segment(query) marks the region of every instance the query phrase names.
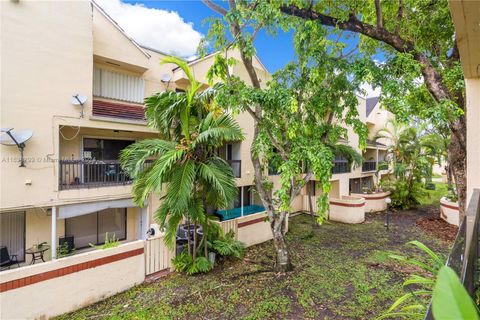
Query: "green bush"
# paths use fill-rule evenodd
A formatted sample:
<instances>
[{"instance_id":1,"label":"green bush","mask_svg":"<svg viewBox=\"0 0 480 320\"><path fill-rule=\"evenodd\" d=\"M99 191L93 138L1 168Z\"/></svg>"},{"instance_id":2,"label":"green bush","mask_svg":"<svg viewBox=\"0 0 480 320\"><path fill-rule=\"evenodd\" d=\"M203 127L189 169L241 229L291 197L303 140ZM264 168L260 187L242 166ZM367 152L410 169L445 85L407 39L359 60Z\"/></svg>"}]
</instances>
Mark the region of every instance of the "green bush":
<instances>
[{"instance_id":1,"label":"green bush","mask_svg":"<svg viewBox=\"0 0 480 320\"><path fill-rule=\"evenodd\" d=\"M382 189L391 192L391 206L395 208L404 209L408 209L416 205L420 204L422 198L428 196L427 192L423 189L423 184L419 182L414 182L410 184L404 179L400 178L394 181L389 180L382 183Z\"/></svg>"},{"instance_id":2,"label":"green bush","mask_svg":"<svg viewBox=\"0 0 480 320\"><path fill-rule=\"evenodd\" d=\"M231 231L224 236L217 239L212 242L212 249L219 254L226 257L231 256L237 258L242 258L244 254L245 250L245 245L241 242L235 239L235 234Z\"/></svg>"},{"instance_id":3,"label":"green bush","mask_svg":"<svg viewBox=\"0 0 480 320\"><path fill-rule=\"evenodd\" d=\"M207 272L212 269L212 265L208 259L204 257L198 257L194 260L192 256L188 254L188 252L184 251L178 255L173 259L172 258L172 263L176 271L185 273L189 275L195 275L193 274L203 273Z\"/></svg>"}]
</instances>

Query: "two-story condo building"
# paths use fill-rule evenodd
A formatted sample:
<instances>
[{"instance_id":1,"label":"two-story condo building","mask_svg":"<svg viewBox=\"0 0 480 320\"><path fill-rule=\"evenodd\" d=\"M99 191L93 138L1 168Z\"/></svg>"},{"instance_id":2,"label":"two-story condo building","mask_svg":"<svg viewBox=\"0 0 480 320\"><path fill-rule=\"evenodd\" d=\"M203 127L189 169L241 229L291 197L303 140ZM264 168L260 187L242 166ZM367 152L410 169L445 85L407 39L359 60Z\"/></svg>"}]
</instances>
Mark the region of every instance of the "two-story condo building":
<instances>
[{"instance_id":1,"label":"two-story condo building","mask_svg":"<svg viewBox=\"0 0 480 320\"><path fill-rule=\"evenodd\" d=\"M160 201L153 195L142 209L133 203L131 195L131 179L121 169L118 159L120 150L140 139L157 137L157 133L146 127L143 106L144 98L158 91L185 89L189 83L184 73L173 65L158 63L166 54L140 45L128 36L115 21L93 1L37 1L1 1L1 128L14 134L28 129L34 133L25 143L24 154L25 166L20 167L20 151L15 145L0 145L1 164L0 246L2 250L2 264L14 258L23 267L0 272L1 317L9 318L19 315L15 305L22 300L30 304L19 317L50 316L66 312L120 291L142 281L145 275L170 268L171 253L160 242L148 241L146 233L154 221L152 216ZM253 119L247 114L239 114L237 120L245 132L245 141L224 146L219 151L231 165L237 178L239 196L234 206L238 211L240 218L224 222L223 229L233 230L249 245L271 239L271 233L262 213L263 209L253 191L254 178L250 155L253 133ZM362 222L363 218L351 217L350 210L377 210L365 207L365 199L349 196L362 192L363 187L372 187L378 180L377 163L385 158L385 145L370 141L363 153L365 161L363 166L351 169L342 158L336 158L332 180L332 219L347 222ZM390 115L382 109L376 98L366 99L358 97L360 117L370 128L370 139L383 126ZM214 54L189 63L196 78L206 84L205 75L212 63ZM109 250L96 250L90 246L104 244L106 233L113 235L123 243L120 247ZM74 256L56 259L57 247L66 241L73 241L76 251ZM257 57L253 62L264 86L271 76ZM306 188L291 207L293 211L307 211ZM249 82L245 68L238 62L230 71ZM60 290L64 281L73 281L79 285L71 290ZM350 131L347 143L358 148L358 137ZM41 288L45 294L32 302L32 297ZM272 171L271 180L278 184L278 177ZM237 52L230 52L232 56L240 61ZM63 303L51 304L55 299L61 299Z\"/></svg>"}]
</instances>

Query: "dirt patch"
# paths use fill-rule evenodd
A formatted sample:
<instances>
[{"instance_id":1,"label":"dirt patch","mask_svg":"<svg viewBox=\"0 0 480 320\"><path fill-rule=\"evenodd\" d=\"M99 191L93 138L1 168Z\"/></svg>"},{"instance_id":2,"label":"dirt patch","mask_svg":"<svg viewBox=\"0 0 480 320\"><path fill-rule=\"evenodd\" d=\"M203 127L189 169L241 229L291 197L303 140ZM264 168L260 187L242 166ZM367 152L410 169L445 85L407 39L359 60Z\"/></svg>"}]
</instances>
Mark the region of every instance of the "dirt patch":
<instances>
[{"instance_id":1,"label":"dirt patch","mask_svg":"<svg viewBox=\"0 0 480 320\"><path fill-rule=\"evenodd\" d=\"M443 220L444 219L436 218L423 218L416 221L417 226L419 226L423 230L428 233L436 237L448 242L454 242L455 238L458 231L458 227L450 224Z\"/></svg>"}]
</instances>

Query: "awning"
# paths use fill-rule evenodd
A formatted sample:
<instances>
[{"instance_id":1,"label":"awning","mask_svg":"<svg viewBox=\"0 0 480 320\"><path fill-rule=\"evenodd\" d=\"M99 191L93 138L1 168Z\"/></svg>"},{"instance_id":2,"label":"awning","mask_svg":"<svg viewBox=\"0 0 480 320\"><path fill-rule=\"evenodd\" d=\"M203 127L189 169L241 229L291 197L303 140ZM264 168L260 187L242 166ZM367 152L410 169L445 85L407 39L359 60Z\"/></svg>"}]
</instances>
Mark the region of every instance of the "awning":
<instances>
[{"instance_id":1,"label":"awning","mask_svg":"<svg viewBox=\"0 0 480 320\"><path fill-rule=\"evenodd\" d=\"M74 217L84 215L110 208L120 208L137 207L137 206L130 197L129 199L124 199L107 201L103 201L87 203L76 204L60 206L58 207L59 211L59 218L62 219Z\"/></svg>"}]
</instances>

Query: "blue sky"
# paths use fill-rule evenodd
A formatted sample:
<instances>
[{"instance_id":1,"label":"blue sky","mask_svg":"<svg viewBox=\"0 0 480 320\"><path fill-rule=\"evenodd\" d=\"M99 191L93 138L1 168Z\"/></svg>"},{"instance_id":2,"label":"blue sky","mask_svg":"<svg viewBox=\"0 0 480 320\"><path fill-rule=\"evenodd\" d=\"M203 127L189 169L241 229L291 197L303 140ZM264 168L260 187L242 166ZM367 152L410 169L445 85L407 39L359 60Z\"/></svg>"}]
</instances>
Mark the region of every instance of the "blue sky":
<instances>
[{"instance_id":1,"label":"blue sky","mask_svg":"<svg viewBox=\"0 0 480 320\"><path fill-rule=\"evenodd\" d=\"M274 72L283 67L286 63L294 58L294 53L291 34L286 33L279 31L276 37L269 36L264 32L260 32L257 37L255 42L255 46L257 50L257 54L269 71ZM165 0L155 1L142 1L128 0L123 2L134 4L140 3L147 7L171 11L175 11L187 22L193 23L193 28L201 33L205 35L208 30L208 26L202 24L203 19L213 16L219 16L200 1Z\"/></svg>"},{"instance_id":2,"label":"blue sky","mask_svg":"<svg viewBox=\"0 0 480 320\"><path fill-rule=\"evenodd\" d=\"M199 0L159 0L153 1L143 0L95 0L126 32L130 36L142 45L170 54L177 55L189 59L195 58L199 42L208 31L208 23L203 23L205 19L213 16L220 17ZM257 54L270 73L277 71L294 59L292 32L286 33L279 29L277 35L272 36L261 30L254 43L257 50ZM362 87L366 90L368 96L375 96L379 93L378 89L374 91L371 87L366 84ZM358 42L357 37L350 37L347 41L350 49ZM375 59L384 60L383 55L379 54ZM218 2L225 6L225 2Z\"/></svg>"}]
</instances>

